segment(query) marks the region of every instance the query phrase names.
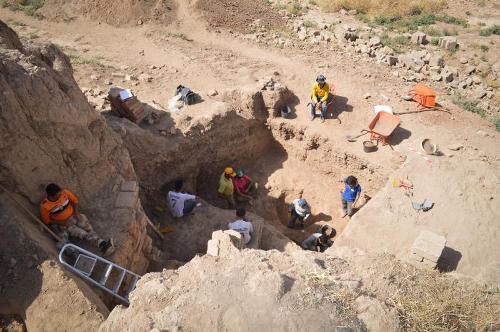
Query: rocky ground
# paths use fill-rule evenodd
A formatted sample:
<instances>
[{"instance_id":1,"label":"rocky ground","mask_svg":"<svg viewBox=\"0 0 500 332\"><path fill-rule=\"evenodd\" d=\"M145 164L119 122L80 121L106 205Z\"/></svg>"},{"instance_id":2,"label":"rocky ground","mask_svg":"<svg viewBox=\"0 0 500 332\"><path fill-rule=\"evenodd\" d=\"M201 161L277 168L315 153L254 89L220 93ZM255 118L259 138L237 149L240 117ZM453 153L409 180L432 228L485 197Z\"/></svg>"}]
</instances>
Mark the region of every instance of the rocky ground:
<instances>
[{"instance_id":1,"label":"rocky ground","mask_svg":"<svg viewBox=\"0 0 500 332\"><path fill-rule=\"evenodd\" d=\"M450 319L443 328L468 330L496 324L498 297L498 214L495 202L498 197L498 134L490 120L499 115L495 105L496 88L487 82L496 79L494 44L486 50L467 48L460 28L458 50L446 50L453 42L447 39L435 46L427 29L427 45L416 31L393 34L385 28L358 21L363 18L353 12L324 13L314 4L259 3L256 8L236 1L145 2L140 10L130 5L123 18L114 14L116 2L48 3L36 13L50 19L41 20L0 7L0 18L17 30L23 45L4 27L2 31L2 82L6 90L2 123L4 136L1 183L28 200L22 201L35 211L41 192L39 186L54 178L76 189L99 231L111 235L118 225L120 249L115 259L141 273L151 259L149 270L184 267L145 276L132 296L131 308L115 308L102 330L144 329L198 330L199 322L213 330L251 329L269 327L310 330L348 327L382 331L413 328L419 326L437 327L430 313L439 313ZM251 218L264 225L258 247L267 251L230 249L218 257L203 256L212 232L234 218L214 195L217 178L226 164L243 165L261 185L259 196L249 208ZM409 250L421 230L430 230L446 237L448 249L460 254L452 273L425 272L404 263L388 263L409 260ZM373 106L381 103L391 105L404 121L386 146L366 155L360 141L348 143L345 137L363 130L373 117ZM205 206L182 224L165 213L164 193L179 176L186 180L186 189L203 197ZM111 86L130 87L147 105L148 117L139 125L111 114L107 94ZM336 87L336 98L326 123L309 122L307 113L310 85L318 73L324 73ZM455 95L459 90L462 100L440 96L438 101L451 112L412 113L416 104L400 99L420 80ZM351 173L359 177L366 195L365 205L351 220L338 216L338 179ZM335 247L323 254L305 253L295 245L325 222L338 230ZM303 232L286 229L286 206L300 194L312 202L314 216ZM169 112L168 102L178 84L185 84L200 94L203 102ZM138 180L141 190L134 194L132 213L121 211L115 204L122 180ZM15 325L19 316L29 327L35 316L12 299L0 312L5 325ZM440 155L422 158L417 143L429 137L440 146ZM175 229L162 240L146 228L146 218ZM414 183L413 199L392 186L393 178L403 178ZM427 213L413 211L409 203L431 197L436 205ZM104 318L90 307L87 329L94 329ZM280 107L286 104L292 107L292 119L278 118ZM464 321L454 322L446 306L462 310ZM400 34L409 42L388 45L384 32L395 38ZM51 41L69 56L53 56L56 47L42 46ZM480 64L482 55L492 64L486 76ZM471 105L468 98L482 89L486 92ZM204 315L194 300L199 299L212 315ZM32 142L52 147L42 154ZM4 272L11 276L25 274L11 267ZM74 304L87 298L75 291ZM51 99L40 87L46 85L52 89ZM493 34L480 42L495 42L498 37ZM31 266L45 266L41 255ZM448 294L444 301L426 295ZM282 316L265 317L267 312L282 312ZM34 84L35 89L28 93L21 87ZM27 246L25 254L32 257L35 250ZM7 257L5 266L18 265ZM83 96L70 77L72 72ZM235 297L241 305L232 308ZM31 230L30 237L43 235Z\"/></svg>"}]
</instances>

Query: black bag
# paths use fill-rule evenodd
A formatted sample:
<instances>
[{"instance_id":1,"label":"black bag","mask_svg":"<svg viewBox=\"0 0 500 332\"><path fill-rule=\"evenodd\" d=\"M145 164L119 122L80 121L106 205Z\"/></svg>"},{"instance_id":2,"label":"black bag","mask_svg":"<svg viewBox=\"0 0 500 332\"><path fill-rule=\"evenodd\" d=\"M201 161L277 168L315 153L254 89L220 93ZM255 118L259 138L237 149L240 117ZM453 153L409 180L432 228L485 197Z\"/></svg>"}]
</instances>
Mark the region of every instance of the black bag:
<instances>
[{"instance_id":1,"label":"black bag","mask_svg":"<svg viewBox=\"0 0 500 332\"><path fill-rule=\"evenodd\" d=\"M176 95L180 94L181 96L181 98L179 98L183 101L188 105L194 104L196 101L196 94L189 88L179 85L176 90Z\"/></svg>"}]
</instances>

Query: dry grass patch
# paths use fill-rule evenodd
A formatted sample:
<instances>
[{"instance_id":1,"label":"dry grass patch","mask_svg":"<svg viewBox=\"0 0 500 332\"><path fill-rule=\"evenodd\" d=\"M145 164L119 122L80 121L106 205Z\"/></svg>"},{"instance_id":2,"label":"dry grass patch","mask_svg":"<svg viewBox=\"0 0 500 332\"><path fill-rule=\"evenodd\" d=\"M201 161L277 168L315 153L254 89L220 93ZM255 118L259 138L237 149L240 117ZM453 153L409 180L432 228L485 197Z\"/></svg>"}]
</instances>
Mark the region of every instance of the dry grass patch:
<instances>
[{"instance_id":1,"label":"dry grass patch","mask_svg":"<svg viewBox=\"0 0 500 332\"><path fill-rule=\"evenodd\" d=\"M334 12L342 9L350 10L355 9L359 12L371 15L399 16L416 15L427 12L434 12L442 9L447 5L447 0L368 0L318 0L317 2L322 10L329 12Z\"/></svg>"},{"instance_id":2,"label":"dry grass patch","mask_svg":"<svg viewBox=\"0 0 500 332\"><path fill-rule=\"evenodd\" d=\"M500 294L498 288L481 287L465 280L458 280L436 271L418 271L396 261L388 270L389 276L396 290L389 299L389 303L397 309L404 329L414 331L491 331L498 328L500 314L499 307Z\"/></svg>"},{"instance_id":3,"label":"dry grass patch","mask_svg":"<svg viewBox=\"0 0 500 332\"><path fill-rule=\"evenodd\" d=\"M357 312L355 308L355 301L360 295L357 290L352 290L343 285L338 281L329 273L322 273L312 272L304 276L305 281L307 286L305 291L302 295L302 299L305 304L311 306L329 304L334 305L335 313L340 319L342 323L349 325L358 325L360 324L357 318Z\"/></svg>"}]
</instances>

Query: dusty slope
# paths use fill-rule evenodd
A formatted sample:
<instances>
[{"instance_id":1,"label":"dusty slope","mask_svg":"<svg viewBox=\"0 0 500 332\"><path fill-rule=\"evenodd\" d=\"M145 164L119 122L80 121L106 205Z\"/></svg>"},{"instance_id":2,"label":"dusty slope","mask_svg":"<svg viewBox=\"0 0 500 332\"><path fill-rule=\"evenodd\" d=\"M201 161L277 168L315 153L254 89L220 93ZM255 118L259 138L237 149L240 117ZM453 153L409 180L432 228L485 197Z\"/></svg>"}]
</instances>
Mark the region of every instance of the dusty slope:
<instances>
[{"instance_id":1,"label":"dusty slope","mask_svg":"<svg viewBox=\"0 0 500 332\"><path fill-rule=\"evenodd\" d=\"M51 240L46 238L25 214L19 212L5 194L0 194L0 232L3 238L0 244L0 298L0 315L16 315L22 319L28 331L56 331L85 330L89 331L97 329L107 316L109 312L105 305L87 284L80 280L72 278L57 262L57 253Z\"/></svg>"},{"instance_id":2,"label":"dusty slope","mask_svg":"<svg viewBox=\"0 0 500 332\"><path fill-rule=\"evenodd\" d=\"M251 26L257 19L264 26L269 28L282 29L285 27L285 21L270 4L263 0L250 1L226 0L200 0L196 2L196 7L207 20L211 27L215 28L220 27L227 28L239 32L249 33L253 28Z\"/></svg>"},{"instance_id":3,"label":"dusty slope","mask_svg":"<svg viewBox=\"0 0 500 332\"><path fill-rule=\"evenodd\" d=\"M232 244L232 238L216 236L222 241L218 257L207 256L197 257L176 271L165 270L161 273L151 273L144 277L131 297L132 301L129 308L116 307L99 331L131 331L144 329L202 331L353 331L399 331L403 328L411 330L417 329L430 330L453 328L467 330L489 328L498 322L498 294L489 295L486 289L476 285L455 280L449 276L427 272L423 273L410 266L396 262L392 256L372 256L365 253L344 248L335 252L335 256L298 250L286 253L276 251L246 250L239 251ZM418 300L423 302L413 307ZM459 314L463 319L454 319Z\"/></svg>"},{"instance_id":4,"label":"dusty slope","mask_svg":"<svg viewBox=\"0 0 500 332\"><path fill-rule=\"evenodd\" d=\"M47 18L52 20L65 21L72 20L81 15L116 26L123 25L135 25L144 22L155 22L168 25L175 16L175 2L171 0L158 0L136 1L131 0L123 1L92 0L78 1L51 0L46 0L38 13Z\"/></svg>"}]
</instances>

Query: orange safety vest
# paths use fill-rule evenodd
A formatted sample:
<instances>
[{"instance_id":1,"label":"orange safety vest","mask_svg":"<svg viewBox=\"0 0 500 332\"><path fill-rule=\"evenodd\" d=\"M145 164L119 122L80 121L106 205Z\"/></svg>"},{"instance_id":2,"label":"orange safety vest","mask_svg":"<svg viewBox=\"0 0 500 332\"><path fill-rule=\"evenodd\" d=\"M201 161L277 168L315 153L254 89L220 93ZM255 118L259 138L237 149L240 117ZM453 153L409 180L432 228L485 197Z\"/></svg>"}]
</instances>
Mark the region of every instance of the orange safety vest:
<instances>
[{"instance_id":1,"label":"orange safety vest","mask_svg":"<svg viewBox=\"0 0 500 332\"><path fill-rule=\"evenodd\" d=\"M41 202L40 207L40 212L42 219L45 224L50 224L53 220L57 223L64 223L68 219L74 214L74 209L73 204L78 204L79 202L77 197L72 193L64 188L56 201L51 201L46 198Z\"/></svg>"}]
</instances>

